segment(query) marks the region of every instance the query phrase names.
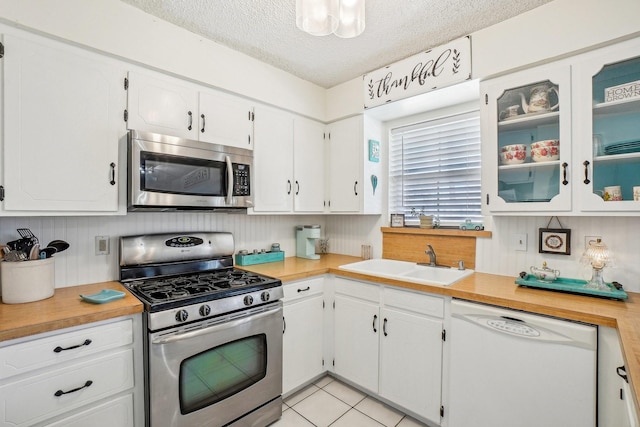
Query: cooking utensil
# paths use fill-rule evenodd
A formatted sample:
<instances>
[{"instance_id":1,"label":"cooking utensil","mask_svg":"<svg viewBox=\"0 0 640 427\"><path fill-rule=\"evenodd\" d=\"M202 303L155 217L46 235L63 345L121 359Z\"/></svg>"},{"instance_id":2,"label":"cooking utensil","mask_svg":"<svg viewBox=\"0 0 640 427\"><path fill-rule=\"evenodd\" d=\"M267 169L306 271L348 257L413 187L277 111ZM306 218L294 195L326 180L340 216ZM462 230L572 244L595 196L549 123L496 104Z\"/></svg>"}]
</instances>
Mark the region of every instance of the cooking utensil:
<instances>
[{"instance_id":1,"label":"cooking utensil","mask_svg":"<svg viewBox=\"0 0 640 427\"><path fill-rule=\"evenodd\" d=\"M4 257L5 261L12 262L23 261L27 259L27 255L24 253L26 252L13 250L7 253L6 253Z\"/></svg>"},{"instance_id":2,"label":"cooking utensil","mask_svg":"<svg viewBox=\"0 0 640 427\"><path fill-rule=\"evenodd\" d=\"M55 248L55 247L48 246L40 250L39 254L40 258L40 259L49 258L54 255L57 251Z\"/></svg>"},{"instance_id":3,"label":"cooking utensil","mask_svg":"<svg viewBox=\"0 0 640 427\"><path fill-rule=\"evenodd\" d=\"M61 240L52 240L47 246L47 247L51 247L55 249L57 253L61 252L69 248L70 244L65 241Z\"/></svg>"},{"instance_id":4,"label":"cooking utensil","mask_svg":"<svg viewBox=\"0 0 640 427\"><path fill-rule=\"evenodd\" d=\"M39 259L40 255L40 248L39 244L36 244L32 246L32 247L29 254L29 260L35 260Z\"/></svg>"}]
</instances>

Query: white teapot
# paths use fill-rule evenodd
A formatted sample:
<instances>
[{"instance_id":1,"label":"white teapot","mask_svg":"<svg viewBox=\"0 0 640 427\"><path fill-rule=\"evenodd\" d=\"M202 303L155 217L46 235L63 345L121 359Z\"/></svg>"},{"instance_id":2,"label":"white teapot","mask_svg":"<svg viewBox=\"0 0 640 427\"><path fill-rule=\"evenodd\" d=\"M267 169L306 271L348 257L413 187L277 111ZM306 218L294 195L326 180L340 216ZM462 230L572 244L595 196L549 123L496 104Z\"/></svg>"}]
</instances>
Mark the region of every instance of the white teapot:
<instances>
[{"instance_id":1,"label":"white teapot","mask_svg":"<svg viewBox=\"0 0 640 427\"><path fill-rule=\"evenodd\" d=\"M559 102L552 106L550 105L549 96L550 92L555 92L557 97L559 97L558 88L555 86L544 83L535 86L530 89L529 100L527 104L525 96L523 93L519 93L521 100L522 108L525 114L529 113L547 111L553 111L559 107Z\"/></svg>"}]
</instances>

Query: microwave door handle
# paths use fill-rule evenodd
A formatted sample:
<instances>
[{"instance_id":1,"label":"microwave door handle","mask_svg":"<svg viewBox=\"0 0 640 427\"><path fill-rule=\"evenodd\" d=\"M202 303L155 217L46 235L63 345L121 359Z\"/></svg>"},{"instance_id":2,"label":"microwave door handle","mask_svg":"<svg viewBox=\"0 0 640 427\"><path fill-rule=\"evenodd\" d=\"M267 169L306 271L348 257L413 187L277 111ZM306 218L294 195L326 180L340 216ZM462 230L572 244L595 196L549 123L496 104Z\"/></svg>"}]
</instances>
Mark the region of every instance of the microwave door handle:
<instances>
[{"instance_id":1,"label":"microwave door handle","mask_svg":"<svg viewBox=\"0 0 640 427\"><path fill-rule=\"evenodd\" d=\"M227 197L226 202L227 206L231 206L232 202L233 192L233 183L234 185L233 178L233 169L231 160L229 156L226 156L227 174Z\"/></svg>"}]
</instances>

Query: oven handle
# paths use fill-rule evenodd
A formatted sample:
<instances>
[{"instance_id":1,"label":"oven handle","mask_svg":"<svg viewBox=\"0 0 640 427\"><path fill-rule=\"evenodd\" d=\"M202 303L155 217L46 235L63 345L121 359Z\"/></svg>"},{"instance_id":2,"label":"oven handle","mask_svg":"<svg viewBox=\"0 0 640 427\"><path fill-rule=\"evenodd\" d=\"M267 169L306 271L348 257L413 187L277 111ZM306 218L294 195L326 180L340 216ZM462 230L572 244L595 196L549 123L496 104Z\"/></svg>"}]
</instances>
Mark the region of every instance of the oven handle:
<instances>
[{"instance_id":1,"label":"oven handle","mask_svg":"<svg viewBox=\"0 0 640 427\"><path fill-rule=\"evenodd\" d=\"M152 340L152 344L167 344L187 339L190 339L222 330L232 328L246 321L251 316L251 321L256 321L274 314L282 310L279 304L278 307L259 313L245 316L229 321L188 332L180 333L166 337Z\"/></svg>"},{"instance_id":2,"label":"oven handle","mask_svg":"<svg viewBox=\"0 0 640 427\"><path fill-rule=\"evenodd\" d=\"M232 163L229 156L224 156L226 157L227 175L227 180L228 184L227 187L227 198L226 202L227 206L231 206L232 203L234 179Z\"/></svg>"}]
</instances>

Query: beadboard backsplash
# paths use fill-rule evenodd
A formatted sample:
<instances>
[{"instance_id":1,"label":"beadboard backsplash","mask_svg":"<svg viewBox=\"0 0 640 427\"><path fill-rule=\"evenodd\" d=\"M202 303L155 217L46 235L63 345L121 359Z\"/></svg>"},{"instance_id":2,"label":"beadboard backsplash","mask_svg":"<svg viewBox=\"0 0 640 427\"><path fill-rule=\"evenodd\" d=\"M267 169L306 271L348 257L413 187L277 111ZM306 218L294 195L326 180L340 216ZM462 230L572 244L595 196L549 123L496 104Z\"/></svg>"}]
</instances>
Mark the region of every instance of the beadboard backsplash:
<instances>
[{"instance_id":1,"label":"beadboard backsplash","mask_svg":"<svg viewBox=\"0 0 640 427\"><path fill-rule=\"evenodd\" d=\"M286 256L295 256L295 225L320 224L324 234L325 216L254 216L242 214L232 214L197 212L133 212L125 216L91 217L12 217L0 218L0 243L5 244L9 241L19 238L16 228L29 228L38 238L41 244L45 245L55 239L62 239L70 243L70 249L55 256L55 287L62 287L113 280L119 280L119 237L126 235L199 231L224 231L233 233L235 241L235 250L269 249L272 243L279 243ZM95 236L109 236L110 250L109 255L95 255Z\"/></svg>"}]
</instances>

